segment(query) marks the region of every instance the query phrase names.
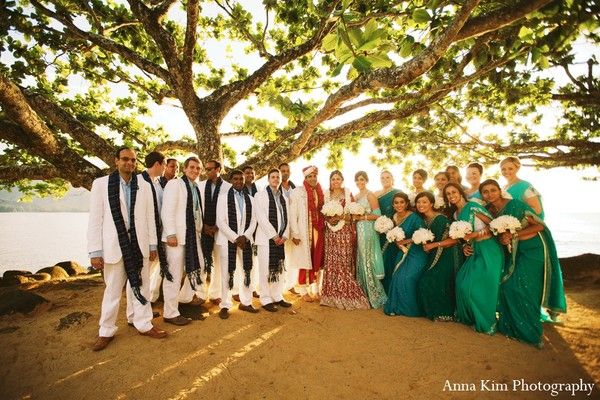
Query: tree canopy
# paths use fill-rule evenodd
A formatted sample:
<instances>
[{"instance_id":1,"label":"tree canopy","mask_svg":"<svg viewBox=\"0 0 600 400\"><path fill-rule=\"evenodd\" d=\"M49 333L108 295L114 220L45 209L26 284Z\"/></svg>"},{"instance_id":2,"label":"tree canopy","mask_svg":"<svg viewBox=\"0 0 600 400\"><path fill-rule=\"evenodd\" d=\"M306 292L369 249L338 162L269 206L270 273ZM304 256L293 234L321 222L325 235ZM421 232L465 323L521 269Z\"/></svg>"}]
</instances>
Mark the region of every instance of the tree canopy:
<instances>
[{"instance_id":1,"label":"tree canopy","mask_svg":"<svg viewBox=\"0 0 600 400\"><path fill-rule=\"evenodd\" d=\"M600 165L599 121L600 89L592 57L586 74L571 74L576 40L595 47L598 38L600 7L593 0L430 0L396 1L390 0L188 1L165 0L0 0L0 142L0 185L43 194L66 189L66 183L87 188L113 164L115 148L127 143L143 154L156 149L166 152L197 153L201 159L224 159L229 166L253 165L260 175L270 167L328 147L332 165L339 165L343 149L357 150L362 139L371 139L379 151L373 162L394 163L418 153L435 165L455 157L492 163L504 154L519 154L543 166ZM182 109L196 136L173 140L165 129L147 122L154 106L163 104ZM561 114L549 135L538 130L546 109L560 101ZM238 156L226 142L231 136L248 136L255 143ZM471 132L470 122L510 128L509 136L496 132ZM235 132L223 132L223 120L233 113L241 113ZM216 46L230 56L214 59L208 52ZM549 69L562 71L563 83L553 74L543 74Z\"/></svg>"}]
</instances>

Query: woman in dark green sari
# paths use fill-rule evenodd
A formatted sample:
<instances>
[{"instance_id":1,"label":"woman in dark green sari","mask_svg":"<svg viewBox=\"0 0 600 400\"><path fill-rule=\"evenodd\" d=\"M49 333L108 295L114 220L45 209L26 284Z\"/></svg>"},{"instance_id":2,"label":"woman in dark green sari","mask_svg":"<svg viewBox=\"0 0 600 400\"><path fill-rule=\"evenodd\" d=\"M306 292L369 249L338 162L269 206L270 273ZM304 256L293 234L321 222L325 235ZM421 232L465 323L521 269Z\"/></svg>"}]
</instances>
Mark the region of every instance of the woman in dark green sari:
<instances>
[{"instance_id":1,"label":"woman in dark green sari","mask_svg":"<svg viewBox=\"0 0 600 400\"><path fill-rule=\"evenodd\" d=\"M497 181L489 179L481 184L480 191L490 210L494 216L510 215L521 221L521 229L514 234L506 232L499 235L500 242L507 247L505 266L500 288L498 309L499 315L498 330L506 336L541 347L542 337L541 306L557 313L566 313L566 305L560 265L552 236L542 220L532 208L520 200L503 198L501 189Z\"/></svg>"},{"instance_id":2,"label":"woman in dark green sari","mask_svg":"<svg viewBox=\"0 0 600 400\"><path fill-rule=\"evenodd\" d=\"M491 214L480 204L468 201L465 193L461 185L451 182L444 189L444 200L448 204L448 208L456 220L471 223L472 232L464 237L465 241L470 241L473 253L467 257L457 273L456 280L456 314L457 320L472 327L479 332L492 335L496 329L496 310L501 274L504 263L504 256L500 245L494 238L487 226L492 218ZM455 239L447 239L435 244L444 247L459 242Z\"/></svg>"},{"instance_id":3,"label":"woman in dark green sari","mask_svg":"<svg viewBox=\"0 0 600 400\"><path fill-rule=\"evenodd\" d=\"M422 248L428 253L428 259L423 274L419 280L417 292L419 304L426 317L432 320L443 321L453 321L456 309L455 290L455 275L462 262L463 257L459 247L456 243L445 247L439 245L440 242L448 238L449 225L451 221L444 215L434 210L435 197L431 192L420 192L415 199L417 210L424 220L427 228L434 234L434 243L425 243Z\"/></svg>"},{"instance_id":4,"label":"woman in dark green sari","mask_svg":"<svg viewBox=\"0 0 600 400\"><path fill-rule=\"evenodd\" d=\"M384 307L384 313L388 315L402 315L414 317L422 316L423 313L419 306L417 298L417 285L426 264L427 257L421 245L413 244L411 237L416 230L425 227L422 219L417 213L410 211L410 204L408 196L404 193L397 193L392 200L396 212L393 217L394 225L403 229L406 239L390 243L388 247L403 248L397 252L388 289L388 299Z\"/></svg>"}]
</instances>

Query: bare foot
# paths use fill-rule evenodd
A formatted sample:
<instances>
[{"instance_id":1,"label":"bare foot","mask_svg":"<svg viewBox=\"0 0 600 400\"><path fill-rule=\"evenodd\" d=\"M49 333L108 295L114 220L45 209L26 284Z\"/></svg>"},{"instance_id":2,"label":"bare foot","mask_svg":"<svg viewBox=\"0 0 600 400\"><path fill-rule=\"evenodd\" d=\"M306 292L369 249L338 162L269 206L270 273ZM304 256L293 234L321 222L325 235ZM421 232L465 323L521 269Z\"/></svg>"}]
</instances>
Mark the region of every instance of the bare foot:
<instances>
[{"instance_id":1,"label":"bare foot","mask_svg":"<svg viewBox=\"0 0 600 400\"><path fill-rule=\"evenodd\" d=\"M312 302L314 301L312 297L308 294L306 294L302 296L302 299L307 302Z\"/></svg>"}]
</instances>

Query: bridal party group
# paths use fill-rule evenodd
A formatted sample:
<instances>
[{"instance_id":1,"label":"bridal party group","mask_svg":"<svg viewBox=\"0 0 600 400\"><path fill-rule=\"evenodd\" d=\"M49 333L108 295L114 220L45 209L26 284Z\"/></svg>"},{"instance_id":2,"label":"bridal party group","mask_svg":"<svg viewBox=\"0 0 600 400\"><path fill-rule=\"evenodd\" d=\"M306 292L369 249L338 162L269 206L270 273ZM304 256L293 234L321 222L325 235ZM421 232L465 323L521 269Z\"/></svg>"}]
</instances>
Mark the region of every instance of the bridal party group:
<instances>
[{"instance_id":1,"label":"bridal party group","mask_svg":"<svg viewBox=\"0 0 600 400\"><path fill-rule=\"evenodd\" d=\"M561 270L552 236L545 223L542 198L532 185L518 177L521 162L515 157L505 158L499 166L507 184L503 187L493 179L482 180L483 166L474 162L465 169L467 186L463 186L460 168L452 165L434 175L435 190L425 189L429 174L420 168L412 174L413 187L403 191L395 188L393 175L388 171L380 172L381 189L371 192L370 178L364 170L355 173L352 186L338 170L330 172L327 186L319 184L320 171L314 165L302 168L303 182L290 181L290 166L284 163L268 171L266 188L258 189L252 165L222 174L222 165L214 159L204 163L194 156L185 160L181 176L178 161L151 151L144 159L145 170L138 174L136 152L124 146L115 154L116 171L93 182L88 233L88 249L92 266L103 271L106 286L102 302L99 334L92 350L105 349L115 336L122 289L126 286L127 322L145 336L161 340L169 334L155 325L152 307L163 296L163 322L180 326L193 322L178 311L181 303L197 305L210 301L220 307L219 318L227 320L234 305L245 313L272 312L291 307L290 296L300 296L301 300L341 309L383 309L384 314L428 318L435 321L457 321L489 335L496 332L536 346L542 345L542 321L552 321L566 309Z\"/></svg>"}]
</instances>

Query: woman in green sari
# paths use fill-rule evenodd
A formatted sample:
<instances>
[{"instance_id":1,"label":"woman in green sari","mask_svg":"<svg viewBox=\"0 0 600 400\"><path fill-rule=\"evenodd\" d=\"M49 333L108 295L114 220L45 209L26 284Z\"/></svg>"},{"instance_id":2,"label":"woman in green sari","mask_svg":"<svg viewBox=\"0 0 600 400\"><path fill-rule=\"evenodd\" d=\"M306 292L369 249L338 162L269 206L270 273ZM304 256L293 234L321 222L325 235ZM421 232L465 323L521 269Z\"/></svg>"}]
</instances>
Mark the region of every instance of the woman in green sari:
<instances>
[{"instance_id":1,"label":"woman in green sari","mask_svg":"<svg viewBox=\"0 0 600 400\"><path fill-rule=\"evenodd\" d=\"M394 183L394 177L389 171L385 170L380 173L380 180L382 185L382 189L373 193L377 198L380 210L382 215L392 218L394 211L392 203L392 199L396 193L401 192L400 190L393 187ZM379 235L381 248L385 245L386 241L386 237L384 233Z\"/></svg>"},{"instance_id":2,"label":"woman in green sari","mask_svg":"<svg viewBox=\"0 0 600 400\"><path fill-rule=\"evenodd\" d=\"M434 234L434 243L425 243L422 248L428 253L428 257L424 272L419 281L417 293L420 306L427 318L437 321L453 321L456 309L455 290L455 275L463 260L460 248L457 244L452 244L445 247L438 244L447 239L451 221L444 215L434 210L435 197L431 192L423 192L416 196L416 206L417 210L424 220L427 228Z\"/></svg>"},{"instance_id":3,"label":"woman in green sari","mask_svg":"<svg viewBox=\"0 0 600 400\"><path fill-rule=\"evenodd\" d=\"M458 321L474 327L479 333L493 334L496 329L496 308L501 274L504 263L504 256L500 246L491 233L487 226L492 218L491 214L481 205L474 202L467 201L467 197L461 185L451 182L444 189L444 199L456 220L469 222L473 232L466 235L463 240L470 241L473 252L463 263L456 276L456 316ZM434 244L445 247L459 241L455 239L447 239Z\"/></svg>"},{"instance_id":4,"label":"woman in green sari","mask_svg":"<svg viewBox=\"0 0 600 400\"><path fill-rule=\"evenodd\" d=\"M388 300L384 307L384 313L388 315L403 315L415 317L423 315L417 299L417 285L426 263L427 257L421 245L413 244L411 237L416 230L424 227L424 222L418 214L410 210L409 196L404 193L398 193L394 196L393 203L396 212L393 216L394 225L403 229L406 239L387 244L386 250L391 247L400 248L402 251L395 251L396 257L392 265L391 273L388 290Z\"/></svg>"},{"instance_id":5,"label":"woman in green sari","mask_svg":"<svg viewBox=\"0 0 600 400\"><path fill-rule=\"evenodd\" d=\"M520 200L503 198L499 183L489 178L481 184L480 191L490 210L494 216L510 215L521 221L521 229L514 234L506 232L499 235L499 239L502 244L508 246L506 256L505 266L500 288L498 310L499 314L498 329L502 334L539 347L542 345L541 306L557 313L567 312L561 270L554 242L550 232L532 208Z\"/></svg>"},{"instance_id":6,"label":"woman in green sari","mask_svg":"<svg viewBox=\"0 0 600 400\"><path fill-rule=\"evenodd\" d=\"M504 188L513 198L524 202L530 206L539 217L543 220L545 215L543 207L541 194L528 182L518 178L517 174L521 166L519 158L511 156L504 159L500 162L501 173L508 183Z\"/></svg>"},{"instance_id":7,"label":"woman in green sari","mask_svg":"<svg viewBox=\"0 0 600 400\"><path fill-rule=\"evenodd\" d=\"M384 305L387 300L387 297L380 281L384 276L384 268L380 244L378 234L374 228L374 222L381 214L377 200L373 193L367 190L368 176L365 171L360 171L355 174L355 183L360 192L355 197L357 203L363 206L366 211L364 215L352 215L353 221L356 222L357 242L356 278L368 299L371 307L378 308Z\"/></svg>"}]
</instances>

